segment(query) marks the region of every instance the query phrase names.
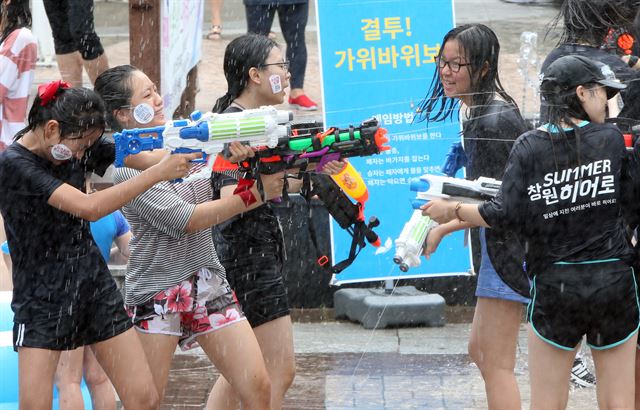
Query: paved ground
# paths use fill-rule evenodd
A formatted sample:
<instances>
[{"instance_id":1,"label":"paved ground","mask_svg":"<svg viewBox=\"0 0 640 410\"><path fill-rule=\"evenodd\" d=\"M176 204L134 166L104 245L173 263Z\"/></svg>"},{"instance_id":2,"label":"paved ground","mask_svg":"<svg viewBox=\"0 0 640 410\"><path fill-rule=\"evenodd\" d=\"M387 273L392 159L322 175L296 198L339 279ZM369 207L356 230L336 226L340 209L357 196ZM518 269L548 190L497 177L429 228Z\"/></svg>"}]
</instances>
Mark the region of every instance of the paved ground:
<instances>
[{"instance_id":1,"label":"paved ground","mask_svg":"<svg viewBox=\"0 0 640 410\"><path fill-rule=\"evenodd\" d=\"M294 328L297 365L297 375L283 405L287 409L483 409L487 407L484 392L484 388L478 369L469 361L466 353L469 330L469 324L452 324L437 328L413 328L365 330L360 325L346 322L325 322L321 323L295 323ZM167 394L165 409L201 408L217 375L216 371L201 350L177 354L173 364L171 389ZM523 324L519 342L516 372L523 399L523 408L527 408L529 393L526 359L526 332ZM597 407L594 389L575 389L570 394L568 409L588 409Z\"/></svg>"},{"instance_id":2,"label":"paved ground","mask_svg":"<svg viewBox=\"0 0 640 410\"><path fill-rule=\"evenodd\" d=\"M469 332L469 324L449 324L441 328L410 328L367 331L357 324L328 321L320 323L296 323L294 327L297 364L297 377L285 401L286 409L397 409L401 408L424 409L486 409L483 386L478 370L467 358L466 348ZM521 31L528 30L538 32L542 39L546 25L556 12L552 7L536 7L505 3L498 0L460 0L455 2L457 23L482 22L494 28L502 42L501 75L507 89L519 102L525 102L525 107L533 107L535 99L525 87L517 68ZM171 375L172 381L164 409L202 408L210 387L218 374L200 349L187 353L178 352ZM207 110L211 108L216 98L225 92L226 86L222 74L222 59L224 48L233 37L245 31L243 9L240 0L226 0L224 11L224 38L220 41L204 41L197 108ZM98 7L116 11L99 12L96 19L107 45L106 51L112 65L128 63L129 49L125 16L118 2L106 5L98 1ZM312 16L308 29L308 44L309 58L305 88L308 94L321 105L315 21ZM522 331L518 350L517 373L525 407L528 407L528 383L526 363L526 339ZM583 409L596 407L594 389L572 391L568 408ZM56 67L39 67L36 72L36 83L59 78ZM541 55L550 49L553 39L544 42L540 39Z\"/></svg>"}]
</instances>

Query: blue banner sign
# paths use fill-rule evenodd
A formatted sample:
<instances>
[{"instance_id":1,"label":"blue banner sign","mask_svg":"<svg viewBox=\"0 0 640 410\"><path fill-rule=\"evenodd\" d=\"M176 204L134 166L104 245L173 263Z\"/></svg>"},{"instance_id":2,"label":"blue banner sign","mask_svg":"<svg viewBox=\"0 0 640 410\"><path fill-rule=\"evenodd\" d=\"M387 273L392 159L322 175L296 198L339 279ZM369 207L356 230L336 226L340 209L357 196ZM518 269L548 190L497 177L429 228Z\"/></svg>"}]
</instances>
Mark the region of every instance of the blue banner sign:
<instances>
[{"instance_id":1,"label":"blue banner sign","mask_svg":"<svg viewBox=\"0 0 640 410\"><path fill-rule=\"evenodd\" d=\"M409 188L409 181L427 173L438 174L447 152L452 143L460 140L460 123L448 121L436 124L413 123L414 116L418 103L424 98L431 83L436 66L435 59L441 46L441 39L454 25L452 0L323 0L316 1L324 104L324 123L328 126L340 126L357 125L365 119L376 117L388 131L390 150L372 157L351 159L351 162L363 177L369 189L369 199L366 204L365 217L376 216L380 221L380 226L376 228L384 246L397 238L412 212L410 201L415 195ZM464 234L459 232L445 238L435 254L428 260L422 259L421 265L403 273L393 261L394 245L386 252L376 254L376 248L370 245L363 249L352 265L332 279L334 284L417 277L469 274L471 262L469 249L464 246ZM331 228L333 262L341 261L347 257L352 238L333 221Z\"/></svg>"}]
</instances>

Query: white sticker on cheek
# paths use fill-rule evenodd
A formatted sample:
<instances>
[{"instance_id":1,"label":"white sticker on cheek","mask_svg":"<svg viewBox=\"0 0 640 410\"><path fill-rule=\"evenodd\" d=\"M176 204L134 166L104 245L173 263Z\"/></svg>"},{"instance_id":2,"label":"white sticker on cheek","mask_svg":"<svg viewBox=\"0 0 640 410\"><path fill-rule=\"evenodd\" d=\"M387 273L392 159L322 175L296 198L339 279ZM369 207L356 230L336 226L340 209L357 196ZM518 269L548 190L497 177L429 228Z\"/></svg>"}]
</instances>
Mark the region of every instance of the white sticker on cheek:
<instances>
[{"instance_id":1,"label":"white sticker on cheek","mask_svg":"<svg viewBox=\"0 0 640 410\"><path fill-rule=\"evenodd\" d=\"M135 106L133 110L133 116L136 121L141 124L145 124L149 123L154 118L155 112L149 104L145 103L142 103Z\"/></svg>"},{"instance_id":2,"label":"white sticker on cheek","mask_svg":"<svg viewBox=\"0 0 640 410\"><path fill-rule=\"evenodd\" d=\"M57 160L64 161L71 159L73 155L73 153L70 148L63 144L56 144L51 147L51 153L53 158Z\"/></svg>"},{"instance_id":3,"label":"white sticker on cheek","mask_svg":"<svg viewBox=\"0 0 640 410\"><path fill-rule=\"evenodd\" d=\"M275 94L282 92L282 88L281 77L278 75L273 75L269 76L269 80L272 91Z\"/></svg>"}]
</instances>

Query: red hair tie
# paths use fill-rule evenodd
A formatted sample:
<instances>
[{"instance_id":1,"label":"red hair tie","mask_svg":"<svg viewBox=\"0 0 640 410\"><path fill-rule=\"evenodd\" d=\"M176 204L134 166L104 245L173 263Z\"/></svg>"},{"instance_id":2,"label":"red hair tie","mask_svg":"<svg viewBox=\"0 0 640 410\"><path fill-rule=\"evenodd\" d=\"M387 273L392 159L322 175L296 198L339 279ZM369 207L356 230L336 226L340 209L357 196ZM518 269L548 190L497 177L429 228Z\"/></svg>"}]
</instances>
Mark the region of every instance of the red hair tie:
<instances>
[{"instance_id":1,"label":"red hair tie","mask_svg":"<svg viewBox=\"0 0 640 410\"><path fill-rule=\"evenodd\" d=\"M60 88L67 89L72 87L68 82L61 80L57 80L47 83L38 85L38 94L41 100L40 105L44 107L50 102L56 99L56 94Z\"/></svg>"}]
</instances>

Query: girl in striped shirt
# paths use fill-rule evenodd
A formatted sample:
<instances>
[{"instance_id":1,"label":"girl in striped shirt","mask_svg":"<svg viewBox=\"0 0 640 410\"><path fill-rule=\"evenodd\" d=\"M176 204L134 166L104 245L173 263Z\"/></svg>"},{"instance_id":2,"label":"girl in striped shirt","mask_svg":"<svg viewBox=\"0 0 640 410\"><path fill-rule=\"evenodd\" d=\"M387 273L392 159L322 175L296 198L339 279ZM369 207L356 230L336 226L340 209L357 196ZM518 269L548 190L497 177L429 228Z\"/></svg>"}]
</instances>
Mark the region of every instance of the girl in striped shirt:
<instances>
[{"instance_id":1,"label":"girl in striped shirt","mask_svg":"<svg viewBox=\"0 0 640 410\"><path fill-rule=\"evenodd\" d=\"M281 195L283 187L283 174L264 175L262 179L266 198L262 199L255 186L239 194L218 200L212 200L212 187L209 179L191 178L181 183L160 183L125 206L123 212L130 223L134 237L130 245L130 257L125 282L125 302L143 344L153 375L155 384L162 398L168 378L169 369L176 346L189 350L197 342L224 376L238 392L244 409L265 409L270 407L270 382L258 343L226 279L225 271L218 259L213 243L211 227L236 215L261 206L265 200ZM131 66L118 66L105 71L96 80L95 88L105 100L110 124L114 129L155 127L165 124L163 101L152 81L142 72ZM234 162L253 155L253 150L239 143L232 143L230 148ZM115 183L123 183L137 175L137 171L127 168L120 168L115 171ZM146 112L151 121L143 121L140 111Z\"/></svg>"}]
</instances>

